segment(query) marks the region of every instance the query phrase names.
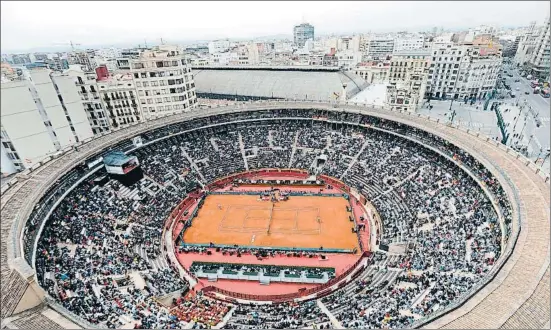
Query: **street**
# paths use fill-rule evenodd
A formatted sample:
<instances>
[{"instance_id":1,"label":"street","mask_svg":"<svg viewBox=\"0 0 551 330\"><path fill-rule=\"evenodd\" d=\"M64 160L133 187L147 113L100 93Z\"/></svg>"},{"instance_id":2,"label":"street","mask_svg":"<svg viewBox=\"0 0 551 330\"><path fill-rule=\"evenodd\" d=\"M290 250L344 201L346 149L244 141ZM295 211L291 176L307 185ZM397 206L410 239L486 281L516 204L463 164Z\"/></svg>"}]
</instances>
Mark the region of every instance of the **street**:
<instances>
[{"instance_id":1,"label":"street","mask_svg":"<svg viewBox=\"0 0 551 330\"><path fill-rule=\"evenodd\" d=\"M504 99L495 99L490 102L487 111L483 111L483 101L478 101L472 106L459 101L446 101L430 100L433 108L429 110L426 102L418 112L450 122L451 114L455 109L454 123L479 131L493 138L501 140L502 136L498 126L495 112L490 111L492 102L501 102L500 108L509 138L507 145L512 146L527 146L526 156L534 161L538 156L545 157L550 146L551 135L550 133L551 125L550 121L551 113L549 98L544 98L538 94L533 94L533 90L530 85L530 81L520 76L519 71L506 65L503 70L513 74L513 78L504 74L507 83L516 97L512 98L508 96ZM551 160L547 159L543 167L544 171L549 172ZM536 117L539 121L541 127L537 127ZM514 82L517 78L520 82Z\"/></svg>"},{"instance_id":2,"label":"street","mask_svg":"<svg viewBox=\"0 0 551 330\"><path fill-rule=\"evenodd\" d=\"M522 143L527 143L533 133L533 136L530 148L531 152L530 156L536 157L539 152L540 148L546 150L550 145L550 119L551 115L550 102L550 98L544 98L539 94L533 94L533 90L530 85L530 81L520 76L518 70L509 67L505 69L508 73L512 73L513 77L506 77L507 84L510 85L512 91L516 94L516 98L511 98L504 101L509 104L518 104L524 111L524 113L528 113L530 120L527 120L526 126L522 134ZM541 125L538 129L536 125L535 116L541 120ZM501 106L502 113L507 108L506 104ZM513 81L520 78L520 82ZM528 110L531 106L533 112ZM526 91L530 94L525 94ZM511 121L514 116L511 116ZM531 155L535 153L536 155Z\"/></svg>"}]
</instances>

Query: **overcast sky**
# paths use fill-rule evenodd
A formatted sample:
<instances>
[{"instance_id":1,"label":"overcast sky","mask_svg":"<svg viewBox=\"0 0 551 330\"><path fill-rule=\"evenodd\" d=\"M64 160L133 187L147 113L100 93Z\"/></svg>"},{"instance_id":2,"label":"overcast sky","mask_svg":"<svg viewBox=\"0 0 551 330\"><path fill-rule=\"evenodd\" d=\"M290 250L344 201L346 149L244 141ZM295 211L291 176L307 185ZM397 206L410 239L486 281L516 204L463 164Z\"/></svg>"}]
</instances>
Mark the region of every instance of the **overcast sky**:
<instances>
[{"instance_id":1,"label":"overcast sky","mask_svg":"<svg viewBox=\"0 0 551 330\"><path fill-rule=\"evenodd\" d=\"M451 1L429 2L408 1L404 2L346 2L342 1L326 2L299 2L295 1L281 2L156 2L116 2L112 1L98 2L75 1L71 2L35 2L27 1L9 2L1 1L1 43L2 53L44 47L48 48L71 41L84 45L109 45L123 43L142 43L145 38L151 43L158 43L161 37L169 41L200 40L222 38L249 38L284 34L291 35L293 26L305 20L315 26L316 34L378 32L406 30L425 30L435 26L450 29L472 27L483 24L502 26L525 26L534 20L541 24L550 11L550 1L456 2Z\"/></svg>"}]
</instances>

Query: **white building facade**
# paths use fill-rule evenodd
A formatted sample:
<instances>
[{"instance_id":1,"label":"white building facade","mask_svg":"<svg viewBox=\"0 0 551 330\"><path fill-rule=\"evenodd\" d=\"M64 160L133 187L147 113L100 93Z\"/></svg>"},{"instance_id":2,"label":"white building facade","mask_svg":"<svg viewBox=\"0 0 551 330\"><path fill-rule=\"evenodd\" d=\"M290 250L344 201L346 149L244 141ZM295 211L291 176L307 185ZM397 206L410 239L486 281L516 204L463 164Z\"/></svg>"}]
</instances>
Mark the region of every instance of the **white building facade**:
<instances>
[{"instance_id":1,"label":"white building facade","mask_svg":"<svg viewBox=\"0 0 551 330\"><path fill-rule=\"evenodd\" d=\"M153 49L140 52L139 56L128 58L118 59L118 67L132 74L140 103L144 119L147 120L164 115L190 111L196 104L195 85L190 63L183 54L182 50L177 47L167 46L160 46Z\"/></svg>"},{"instance_id":2,"label":"white building facade","mask_svg":"<svg viewBox=\"0 0 551 330\"><path fill-rule=\"evenodd\" d=\"M390 61L372 61L358 64L354 69L354 73L371 84L380 84L388 82L389 78L390 68Z\"/></svg>"},{"instance_id":3,"label":"white building facade","mask_svg":"<svg viewBox=\"0 0 551 330\"><path fill-rule=\"evenodd\" d=\"M397 37L394 41L394 45L393 52L396 53L424 48L425 40L424 36L418 35L414 35L412 36L403 36Z\"/></svg>"},{"instance_id":4,"label":"white building facade","mask_svg":"<svg viewBox=\"0 0 551 330\"><path fill-rule=\"evenodd\" d=\"M98 80L97 84L99 91L101 101L105 109L109 126L115 129L129 126L137 123L143 121L142 108L137 96L138 92L135 81L130 73L124 74L117 74Z\"/></svg>"},{"instance_id":5,"label":"white building facade","mask_svg":"<svg viewBox=\"0 0 551 330\"><path fill-rule=\"evenodd\" d=\"M215 41L210 41L208 44L209 54L212 54L224 52L228 51L230 48L230 41L228 40L213 40Z\"/></svg>"},{"instance_id":6,"label":"white building facade","mask_svg":"<svg viewBox=\"0 0 551 330\"><path fill-rule=\"evenodd\" d=\"M27 74L16 80L5 82L1 84L2 95L1 100L1 133L3 150L15 169L20 170L30 167L50 155L62 149L89 138L93 135L80 95L72 77L66 75L54 74L50 70L41 68L32 70Z\"/></svg>"},{"instance_id":7,"label":"white building facade","mask_svg":"<svg viewBox=\"0 0 551 330\"><path fill-rule=\"evenodd\" d=\"M549 81L550 69L551 64L550 59L551 59L550 46L551 26L550 21L548 17L544 24L543 28L541 29L539 35L535 39L533 52L531 56L529 62L529 68L531 73L535 76L545 80Z\"/></svg>"},{"instance_id":8,"label":"white building facade","mask_svg":"<svg viewBox=\"0 0 551 330\"><path fill-rule=\"evenodd\" d=\"M500 52L487 54L486 46L460 45L447 46L434 48L432 50L432 59L428 77L429 81L427 88L428 97L432 98L459 99L479 99L484 98L496 87L499 71L501 68L503 59Z\"/></svg>"},{"instance_id":9,"label":"white building facade","mask_svg":"<svg viewBox=\"0 0 551 330\"><path fill-rule=\"evenodd\" d=\"M109 119L107 118L107 114L105 108L102 103L98 86L96 81L97 79L95 71L89 72L85 72L76 68L72 67L64 73L71 77L72 77L82 101L91 128L94 135L110 131Z\"/></svg>"},{"instance_id":10,"label":"white building facade","mask_svg":"<svg viewBox=\"0 0 551 330\"><path fill-rule=\"evenodd\" d=\"M345 50L347 51L340 51L335 54L336 57L338 62L338 65L341 69L346 70L350 70L356 67L357 64L361 62L362 58L362 56L361 52L357 51L349 50Z\"/></svg>"},{"instance_id":11,"label":"white building facade","mask_svg":"<svg viewBox=\"0 0 551 330\"><path fill-rule=\"evenodd\" d=\"M400 110L414 112L418 110L422 105L426 89L431 57L430 50L419 49L395 53L390 61L389 84L387 88L386 103L387 107L392 110Z\"/></svg>"},{"instance_id":12,"label":"white building facade","mask_svg":"<svg viewBox=\"0 0 551 330\"><path fill-rule=\"evenodd\" d=\"M369 40L369 45L367 51L367 55L368 59L377 59L381 60L392 54L394 50L394 39L391 37L377 37Z\"/></svg>"}]
</instances>

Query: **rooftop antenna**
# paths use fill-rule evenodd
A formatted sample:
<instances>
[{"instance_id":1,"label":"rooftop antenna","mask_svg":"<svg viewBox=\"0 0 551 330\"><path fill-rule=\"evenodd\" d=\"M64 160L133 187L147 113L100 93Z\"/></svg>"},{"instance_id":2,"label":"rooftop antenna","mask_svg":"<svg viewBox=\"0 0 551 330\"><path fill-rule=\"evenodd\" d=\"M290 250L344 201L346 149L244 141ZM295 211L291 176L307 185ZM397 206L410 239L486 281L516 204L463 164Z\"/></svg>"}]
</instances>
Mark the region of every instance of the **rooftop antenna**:
<instances>
[{"instance_id":1,"label":"rooftop antenna","mask_svg":"<svg viewBox=\"0 0 551 330\"><path fill-rule=\"evenodd\" d=\"M145 38L144 37L145 48L147 48L147 42Z\"/></svg>"}]
</instances>

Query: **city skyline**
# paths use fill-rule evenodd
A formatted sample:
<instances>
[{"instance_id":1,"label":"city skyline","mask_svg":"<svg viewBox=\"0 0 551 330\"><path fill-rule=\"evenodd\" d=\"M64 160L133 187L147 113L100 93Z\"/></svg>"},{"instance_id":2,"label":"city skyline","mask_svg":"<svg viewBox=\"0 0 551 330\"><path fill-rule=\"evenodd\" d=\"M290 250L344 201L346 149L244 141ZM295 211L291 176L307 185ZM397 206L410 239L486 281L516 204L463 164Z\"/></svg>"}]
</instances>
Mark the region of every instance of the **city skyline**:
<instances>
[{"instance_id":1,"label":"city skyline","mask_svg":"<svg viewBox=\"0 0 551 330\"><path fill-rule=\"evenodd\" d=\"M228 38L233 39L249 39L280 35L292 37L293 26L304 21L316 26L316 35L376 32L418 31L429 30L434 27L449 29L463 29L480 25L492 25L500 27L526 26L532 21L542 22L549 13L549 3L541 1L519 2L321 2L311 7L312 2L203 2L155 2L155 7L149 2L138 2L129 7L127 2L109 2L108 7L88 2L63 3L45 2L2 2L2 53L33 51L40 49L67 48L71 41L84 47L129 44L158 43L161 38L169 42L179 42ZM194 12L189 18L181 13ZM83 12L89 19L82 20ZM257 13L270 12L269 16ZM491 18L486 14L492 10Z\"/></svg>"}]
</instances>

